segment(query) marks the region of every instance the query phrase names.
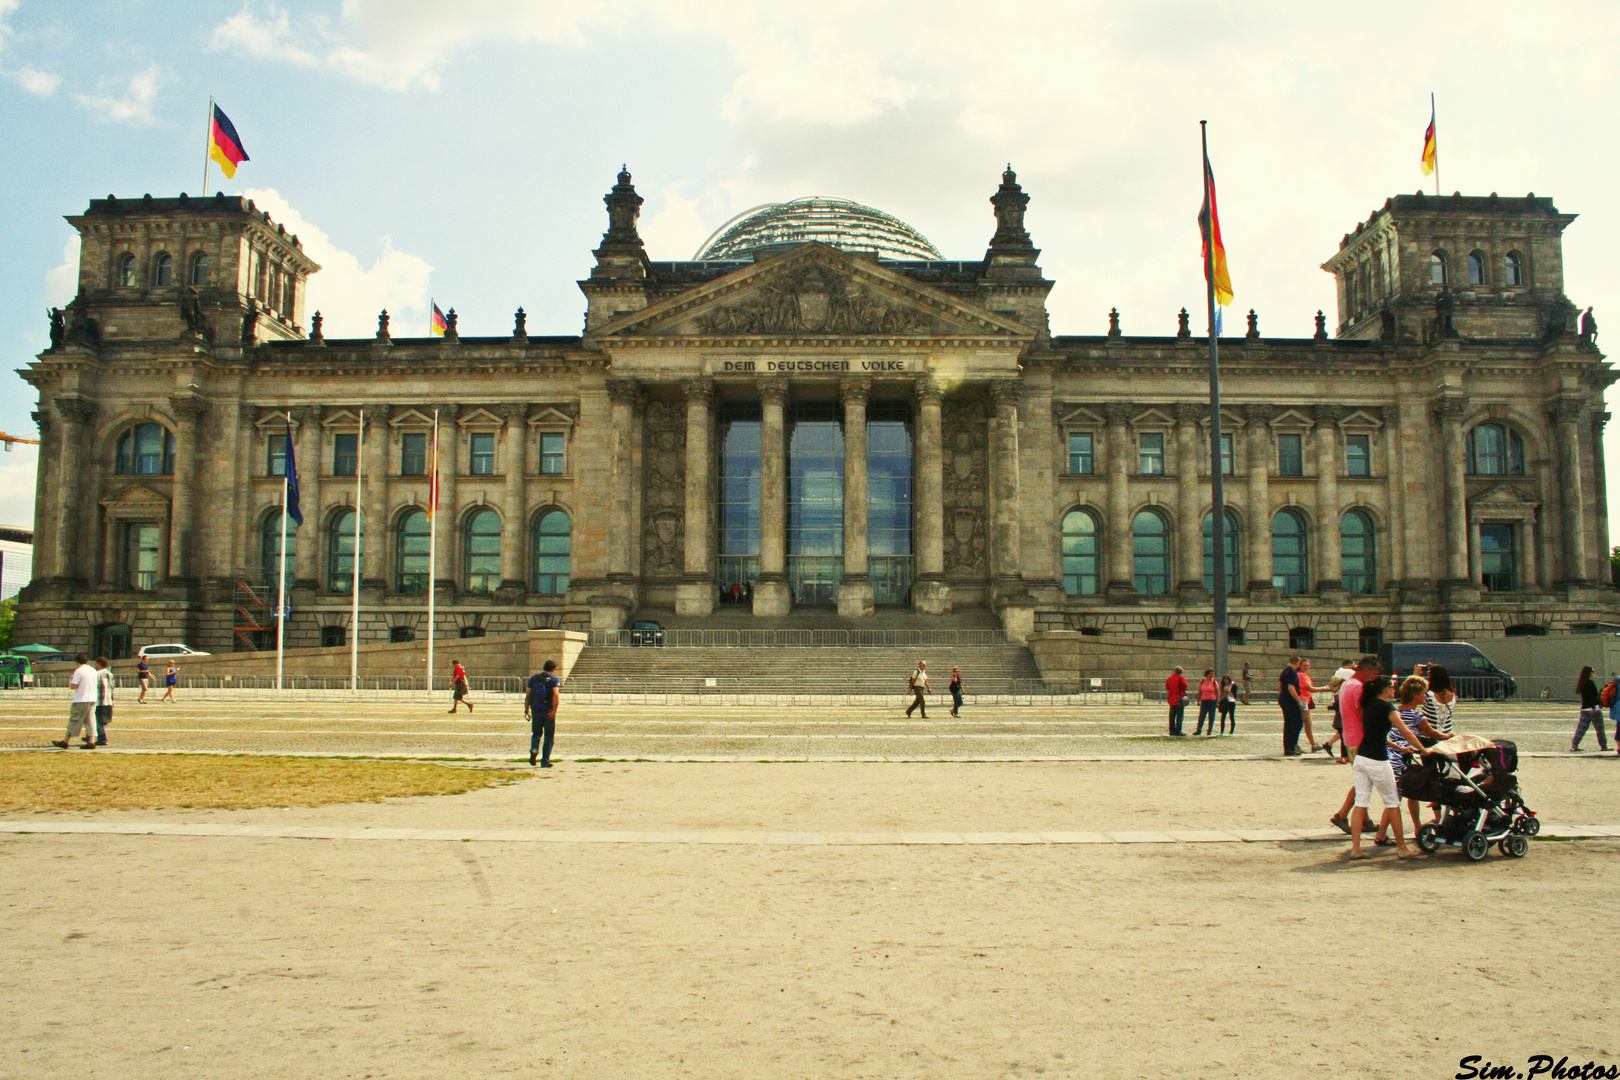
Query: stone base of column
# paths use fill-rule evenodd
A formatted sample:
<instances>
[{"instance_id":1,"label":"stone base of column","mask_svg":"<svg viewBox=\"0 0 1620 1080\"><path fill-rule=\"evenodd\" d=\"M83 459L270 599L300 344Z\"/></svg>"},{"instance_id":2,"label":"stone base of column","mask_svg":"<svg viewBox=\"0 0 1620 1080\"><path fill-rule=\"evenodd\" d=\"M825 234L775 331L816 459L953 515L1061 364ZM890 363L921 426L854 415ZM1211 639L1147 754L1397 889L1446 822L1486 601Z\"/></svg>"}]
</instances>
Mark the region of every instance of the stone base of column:
<instances>
[{"instance_id":1,"label":"stone base of column","mask_svg":"<svg viewBox=\"0 0 1620 1080\"><path fill-rule=\"evenodd\" d=\"M1319 580L1318 585L1318 595L1322 601L1335 604L1348 602L1350 596L1349 592L1340 580Z\"/></svg>"},{"instance_id":2,"label":"stone base of column","mask_svg":"<svg viewBox=\"0 0 1620 1080\"><path fill-rule=\"evenodd\" d=\"M778 617L788 615L792 609L792 593L785 575L772 573L762 573L755 582L753 591L752 612L755 616L768 617Z\"/></svg>"},{"instance_id":3,"label":"stone base of column","mask_svg":"<svg viewBox=\"0 0 1620 1080\"><path fill-rule=\"evenodd\" d=\"M1479 603L1481 596L1481 586L1468 578L1447 578L1440 582L1440 601L1446 605Z\"/></svg>"},{"instance_id":4,"label":"stone base of column","mask_svg":"<svg viewBox=\"0 0 1620 1080\"><path fill-rule=\"evenodd\" d=\"M1026 596L1002 605L998 611L1006 638L1010 643L1025 644L1034 631L1035 621L1035 607L1032 599Z\"/></svg>"},{"instance_id":5,"label":"stone base of column","mask_svg":"<svg viewBox=\"0 0 1620 1080\"><path fill-rule=\"evenodd\" d=\"M1592 581L1564 581L1557 584L1565 593L1566 602L1581 604L1613 604L1612 588Z\"/></svg>"},{"instance_id":6,"label":"stone base of column","mask_svg":"<svg viewBox=\"0 0 1620 1080\"><path fill-rule=\"evenodd\" d=\"M716 587L712 579L707 575L698 574L684 578L676 586L676 614L683 616L707 616L713 613L717 602Z\"/></svg>"},{"instance_id":7,"label":"stone base of column","mask_svg":"<svg viewBox=\"0 0 1620 1080\"><path fill-rule=\"evenodd\" d=\"M954 610L950 587L942 577L921 576L914 583L912 589L912 608L921 614L940 615L949 614Z\"/></svg>"},{"instance_id":8,"label":"stone base of column","mask_svg":"<svg viewBox=\"0 0 1620 1080\"><path fill-rule=\"evenodd\" d=\"M874 590L869 576L845 574L842 578L839 586L837 610L840 617L849 618L863 618L872 616L875 612Z\"/></svg>"},{"instance_id":9,"label":"stone base of column","mask_svg":"<svg viewBox=\"0 0 1620 1080\"><path fill-rule=\"evenodd\" d=\"M527 583L520 580L506 579L501 582L496 591L495 596L501 603L510 604L521 604L526 597L528 590Z\"/></svg>"},{"instance_id":10,"label":"stone base of column","mask_svg":"<svg viewBox=\"0 0 1620 1080\"><path fill-rule=\"evenodd\" d=\"M1281 598L1281 593L1271 581L1260 579L1249 581L1247 592L1250 603L1278 603Z\"/></svg>"},{"instance_id":11,"label":"stone base of column","mask_svg":"<svg viewBox=\"0 0 1620 1080\"><path fill-rule=\"evenodd\" d=\"M1202 581L1185 581L1179 583L1176 589L1176 597L1179 602L1185 604L1208 604L1211 599L1211 593L1205 587Z\"/></svg>"},{"instance_id":12,"label":"stone base of column","mask_svg":"<svg viewBox=\"0 0 1620 1080\"><path fill-rule=\"evenodd\" d=\"M1140 602L1140 595L1134 587L1134 583L1130 581L1109 581L1105 592L1107 604L1135 604Z\"/></svg>"}]
</instances>

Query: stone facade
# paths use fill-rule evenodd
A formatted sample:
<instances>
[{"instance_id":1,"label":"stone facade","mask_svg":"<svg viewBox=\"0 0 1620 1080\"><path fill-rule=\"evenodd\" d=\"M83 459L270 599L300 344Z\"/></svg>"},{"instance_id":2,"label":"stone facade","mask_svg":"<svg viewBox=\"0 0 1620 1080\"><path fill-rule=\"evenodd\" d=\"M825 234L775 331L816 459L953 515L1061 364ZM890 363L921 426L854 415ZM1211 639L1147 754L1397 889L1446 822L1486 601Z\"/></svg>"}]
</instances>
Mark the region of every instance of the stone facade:
<instances>
[{"instance_id":1,"label":"stone facade","mask_svg":"<svg viewBox=\"0 0 1620 1080\"><path fill-rule=\"evenodd\" d=\"M394 338L384 312L374 339L327 340L302 303L312 263L287 233L242 198L98 200L72 221L84 237L78 298L53 322L52 347L22 372L41 396L35 581L23 592L17 635L73 649L176 640L218 652L266 646L281 480L279 441L291 435L304 514L290 569L289 646L420 640L431 581L442 638L537 629L616 629L644 606L700 617L716 610L726 535L724 433L737 416L757 426L757 538L740 595L759 616L785 616L809 594L805 507L839 507L827 538L833 584L814 595L850 619L868 618L897 597L925 614L990 607L1016 640L1045 629L1182 639L1211 633L1203 525L1211 500L1206 347L1183 315L1176 335L1088 337L1055 336L1048 329L1045 280L1023 218L1029 199L1009 169L991 200L997 227L983 259L911 261L811 241L720 261L654 262L635 228L641 201L626 172L605 198L610 222L588 278L583 335L530 337L521 310L508 337ZM1267 339L1250 312L1247 336L1222 340L1224 488L1235 533L1231 624L1248 647L1357 651L1378 637L1483 637L1616 619L1608 572L1602 390L1615 378L1563 291L1560 232L1572 221L1544 198L1392 198L1324 264L1339 280L1338 337ZM910 484L881 488L910 508L883 553L871 548L881 494L872 431L903 422ZM819 417L839 434L808 480L797 435ZM360 621L350 628L352 516L361 511ZM439 501L427 566L429 473L437 462ZM366 480L356 506L355 456Z\"/></svg>"}]
</instances>

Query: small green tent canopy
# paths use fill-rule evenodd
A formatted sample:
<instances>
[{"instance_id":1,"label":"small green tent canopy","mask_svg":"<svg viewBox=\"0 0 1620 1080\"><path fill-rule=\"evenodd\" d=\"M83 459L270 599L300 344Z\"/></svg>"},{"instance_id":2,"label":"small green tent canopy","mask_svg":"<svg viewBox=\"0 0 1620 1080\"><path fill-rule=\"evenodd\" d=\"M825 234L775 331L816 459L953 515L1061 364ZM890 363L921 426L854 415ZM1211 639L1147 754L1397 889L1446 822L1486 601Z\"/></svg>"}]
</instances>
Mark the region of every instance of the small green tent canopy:
<instances>
[{"instance_id":1,"label":"small green tent canopy","mask_svg":"<svg viewBox=\"0 0 1620 1080\"><path fill-rule=\"evenodd\" d=\"M14 653L58 653L62 651L54 647L42 644L32 644L14 648L10 651Z\"/></svg>"}]
</instances>

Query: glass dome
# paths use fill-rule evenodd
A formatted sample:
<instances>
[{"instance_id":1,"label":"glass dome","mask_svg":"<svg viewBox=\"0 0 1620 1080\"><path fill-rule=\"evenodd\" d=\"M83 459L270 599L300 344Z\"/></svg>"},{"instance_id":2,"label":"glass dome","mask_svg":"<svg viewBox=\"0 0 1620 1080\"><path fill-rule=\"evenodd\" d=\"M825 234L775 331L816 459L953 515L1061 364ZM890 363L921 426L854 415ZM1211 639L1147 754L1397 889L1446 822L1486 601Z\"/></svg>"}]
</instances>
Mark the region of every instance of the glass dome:
<instances>
[{"instance_id":1,"label":"glass dome","mask_svg":"<svg viewBox=\"0 0 1620 1080\"><path fill-rule=\"evenodd\" d=\"M739 259L762 255L808 241L818 241L844 250L874 252L881 258L907 261L944 259L938 250L915 229L891 215L848 200L818 196L762 206L746 211L725 224L702 245L694 257L696 261Z\"/></svg>"}]
</instances>

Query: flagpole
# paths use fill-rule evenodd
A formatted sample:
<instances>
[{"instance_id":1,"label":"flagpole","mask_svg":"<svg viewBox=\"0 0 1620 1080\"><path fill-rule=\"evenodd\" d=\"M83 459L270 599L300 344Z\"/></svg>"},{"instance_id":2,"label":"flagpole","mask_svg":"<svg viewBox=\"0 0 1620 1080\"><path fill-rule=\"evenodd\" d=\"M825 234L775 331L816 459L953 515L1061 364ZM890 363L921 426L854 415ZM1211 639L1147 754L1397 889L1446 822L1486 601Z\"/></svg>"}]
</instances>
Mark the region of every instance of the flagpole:
<instances>
[{"instance_id":1,"label":"flagpole","mask_svg":"<svg viewBox=\"0 0 1620 1080\"><path fill-rule=\"evenodd\" d=\"M1212 505L1210 519L1213 574L1214 656L1217 679L1227 674L1229 654L1225 539L1226 535L1222 452L1221 411L1213 261L1214 253L1213 232L1216 208L1210 187L1210 173L1207 150L1207 121L1200 121L1203 168L1204 197L1208 212L1202 224L1208 322L1208 371L1210 410L1210 444Z\"/></svg>"},{"instance_id":2,"label":"flagpole","mask_svg":"<svg viewBox=\"0 0 1620 1080\"><path fill-rule=\"evenodd\" d=\"M210 153L213 141L212 134L214 103L214 98L210 94L208 110L208 119L205 128L205 157L202 187L202 196L206 199L208 191L208 176L210 160Z\"/></svg>"},{"instance_id":3,"label":"flagpole","mask_svg":"<svg viewBox=\"0 0 1620 1080\"><path fill-rule=\"evenodd\" d=\"M362 407L359 411L356 441L356 465L355 524L353 536L351 603L351 690L358 695L359 597L362 554L363 474L364 414Z\"/></svg>"},{"instance_id":4,"label":"flagpole","mask_svg":"<svg viewBox=\"0 0 1620 1080\"><path fill-rule=\"evenodd\" d=\"M281 691L283 683L285 623L286 619L286 559L287 509L289 484L284 453L283 464L283 493L280 528L280 545L278 551L278 594L276 614L277 624L277 645L276 690ZM290 431L290 413L288 413L288 426Z\"/></svg>"},{"instance_id":5,"label":"flagpole","mask_svg":"<svg viewBox=\"0 0 1620 1080\"><path fill-rule=\"evenodd\" d=\"M429 479L429 511L430 539L428 589L427 663L426 686L431 698L434 674L435 604L436 595L435 580L436 569L437 503L439 476L439 410L435 408L434 417L433 436L432 473Z\"/></svg>"}]
</instances>

